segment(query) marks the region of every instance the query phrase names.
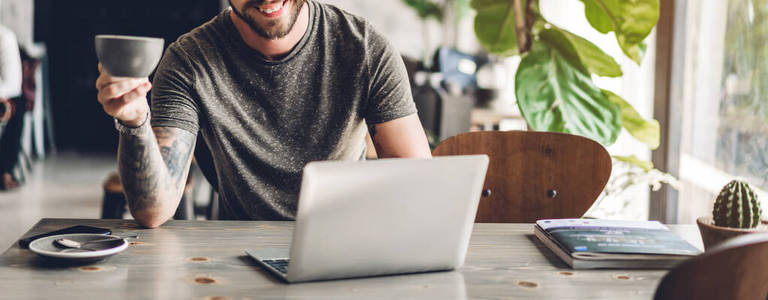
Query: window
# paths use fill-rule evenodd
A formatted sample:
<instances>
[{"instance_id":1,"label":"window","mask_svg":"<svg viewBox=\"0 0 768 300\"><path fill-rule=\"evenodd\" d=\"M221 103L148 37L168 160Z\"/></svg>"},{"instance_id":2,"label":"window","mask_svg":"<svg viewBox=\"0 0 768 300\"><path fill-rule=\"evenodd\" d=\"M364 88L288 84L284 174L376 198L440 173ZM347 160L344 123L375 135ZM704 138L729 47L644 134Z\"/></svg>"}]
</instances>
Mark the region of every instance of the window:
<instances>
[{"instance_id":1,"label":"window","mask_svg":"<svg viewBox=\"0 0 768 300\"><path fill-rule=\"evenodd\" d=\"M719 190L729 181L735 178L745 179L753 186L765 205L768 195L763 191L768 190L768 115L768 51L765 46L768 41L768 0L707 0L703 1L687 1L685 26L686 32L683 78L682 121L680 157L680 177L683 182L683 189L679 195L677 219L679 223L693 223L697 217L710 214L712 205Z\"/></svg>"}]
</instances>

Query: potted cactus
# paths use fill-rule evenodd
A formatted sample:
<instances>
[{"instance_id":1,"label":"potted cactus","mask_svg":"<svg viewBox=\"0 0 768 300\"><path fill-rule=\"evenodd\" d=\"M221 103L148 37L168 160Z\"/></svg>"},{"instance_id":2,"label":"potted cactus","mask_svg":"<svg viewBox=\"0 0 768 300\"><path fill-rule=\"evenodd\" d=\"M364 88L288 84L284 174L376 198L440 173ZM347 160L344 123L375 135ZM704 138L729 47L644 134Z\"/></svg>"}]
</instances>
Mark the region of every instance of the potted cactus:
<instances>
[{"instance_id":1,"label":"potted cactus","mask_svg":"<svg viewBox=\"0 0 768 300\"><path fill-rule=\"evenodd\" d=\"M701 217L696 220L701 234L705 249L709 249L719 243L727 239L743 234L759 232L764 232L768 227L767 222L762 219L762 210L756 195L747 182L737 180L733 180L724 187L718 195L714 205L712 217Z\"/></svg>"}]
</instances>

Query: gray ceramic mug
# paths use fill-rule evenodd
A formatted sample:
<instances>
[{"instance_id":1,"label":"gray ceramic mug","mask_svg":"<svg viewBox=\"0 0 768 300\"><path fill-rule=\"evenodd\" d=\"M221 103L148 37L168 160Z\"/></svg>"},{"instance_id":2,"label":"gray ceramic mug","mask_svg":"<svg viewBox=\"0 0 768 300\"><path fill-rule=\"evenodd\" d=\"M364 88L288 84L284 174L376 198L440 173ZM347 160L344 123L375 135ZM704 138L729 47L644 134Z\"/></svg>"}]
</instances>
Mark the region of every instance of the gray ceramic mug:
<instances>
[{"instance_id":1,"label":"gray ceramic mug","mask_svg":"<svg viewBox=\"0 0 768 300\"><path fill-rule=\"evenodd\" d=\"M158 38L130 36L110 35L97 35L95 38L95 47L98 58L104 69L110 76L119 77L127 77L142 78L150 75L157 65L162 55L164 46L164 39Z\"/></svg>"}]
</instances>

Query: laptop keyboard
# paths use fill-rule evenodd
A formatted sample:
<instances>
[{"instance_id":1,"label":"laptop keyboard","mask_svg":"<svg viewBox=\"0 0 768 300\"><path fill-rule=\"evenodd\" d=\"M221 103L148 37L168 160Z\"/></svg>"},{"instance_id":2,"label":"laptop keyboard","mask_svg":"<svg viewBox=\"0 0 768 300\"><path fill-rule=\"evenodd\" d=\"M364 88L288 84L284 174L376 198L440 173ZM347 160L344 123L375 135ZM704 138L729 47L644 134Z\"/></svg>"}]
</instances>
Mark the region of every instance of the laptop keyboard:
<instances>
[{"instance_id":1,"label":"laptop keyboard","mask_svg":"<svg viewBox=\"0 0 768 300\"><path fill-rule=\"evenodd\" d=\"M273 260L263 260L261 261L272 267L280 272L284 274L287 274L287 268L289 263L289 259L277 259Z\"/></svg>"}]
</instances>

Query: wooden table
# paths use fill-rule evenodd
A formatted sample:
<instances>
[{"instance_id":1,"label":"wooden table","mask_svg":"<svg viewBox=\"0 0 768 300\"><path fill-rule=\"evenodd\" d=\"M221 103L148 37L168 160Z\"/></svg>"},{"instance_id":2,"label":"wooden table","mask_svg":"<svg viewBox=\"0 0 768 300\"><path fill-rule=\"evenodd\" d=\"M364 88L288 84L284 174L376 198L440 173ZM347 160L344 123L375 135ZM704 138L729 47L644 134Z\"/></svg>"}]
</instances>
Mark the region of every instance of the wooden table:
<instances>
[{"instance_id":1,"label":"wooden table","mask_svg":"<svg viewBox=\"0 0 768 300\"><path fill-rule=\"evenodd\" d=\"M148 299L368 299L511 299L650 299L665 270L570 270L533 236L531 224L476 224L464 267L457 271L285 285L263 271L244 253L244 249L289 245L293 222L205 221L171 221L154 230L139 228L132 220L42 219L25 236L80 224L111 228L116 235L138 233L141 237L125 251L97 264L85 266L55 266L31 252L14 245L0 256L0 299L72 298L81 299L125 298ZM669 227L698 247L703 248L695 225L678 225Z\"/></svg>"}]
</instances>

